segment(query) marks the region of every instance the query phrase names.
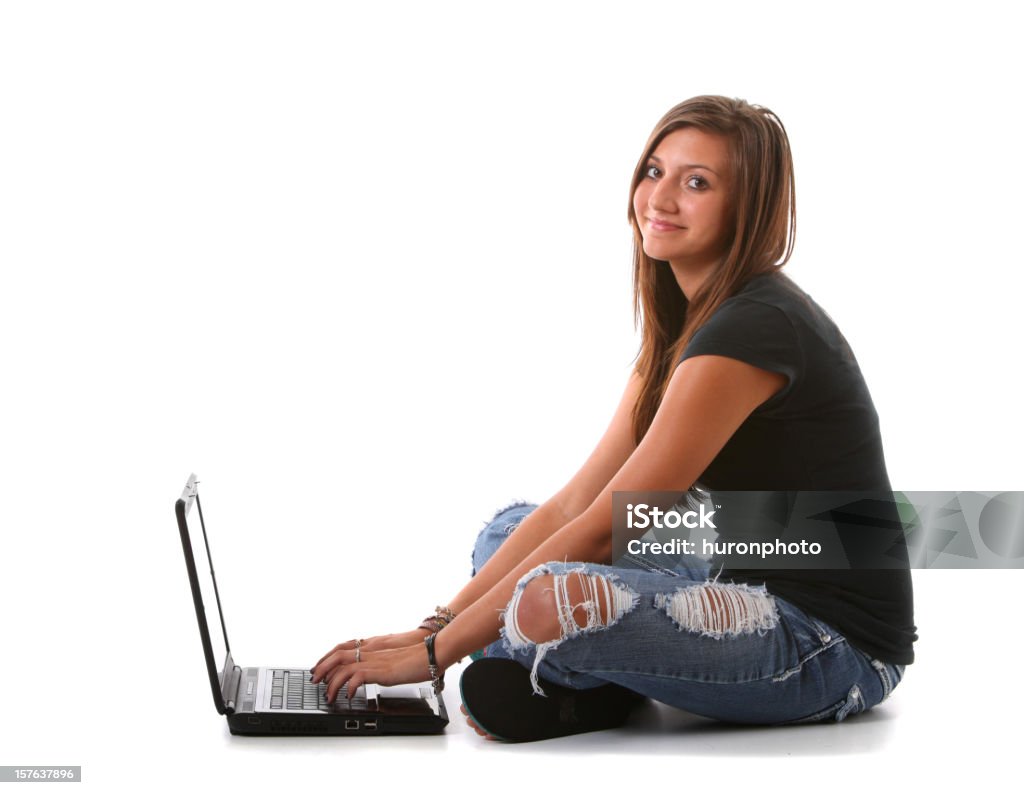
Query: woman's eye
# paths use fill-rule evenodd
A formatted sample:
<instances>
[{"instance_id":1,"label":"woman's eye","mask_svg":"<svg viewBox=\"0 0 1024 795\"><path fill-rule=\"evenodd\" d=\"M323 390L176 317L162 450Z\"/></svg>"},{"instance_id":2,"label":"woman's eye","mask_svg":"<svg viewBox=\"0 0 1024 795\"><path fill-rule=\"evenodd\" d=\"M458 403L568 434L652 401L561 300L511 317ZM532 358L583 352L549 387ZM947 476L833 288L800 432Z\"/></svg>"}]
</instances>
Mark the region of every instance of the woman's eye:
<instances>
[{"instance_id":1,"label":"woman's eye","mask_svg":"<svg viewBox=\"0 0 1024 795\"><path fill-rule=\"evenodd\" d=\"M644 176L647 178L656 178L660 175L660 171L657 166L653 165L647 165L645 169Z\"/></svg>"},{"instance_id":2,"label":"woman's eye","mask_svg":"<svg viewBox=\"0 0 1024 795\"><path fill-rule=\"evenodd\" d=\"M707 187L707 183L705 179L699 176L693 175L687 181L687 185L692 188L702 190Z\"/></svg>"}]
</instances>

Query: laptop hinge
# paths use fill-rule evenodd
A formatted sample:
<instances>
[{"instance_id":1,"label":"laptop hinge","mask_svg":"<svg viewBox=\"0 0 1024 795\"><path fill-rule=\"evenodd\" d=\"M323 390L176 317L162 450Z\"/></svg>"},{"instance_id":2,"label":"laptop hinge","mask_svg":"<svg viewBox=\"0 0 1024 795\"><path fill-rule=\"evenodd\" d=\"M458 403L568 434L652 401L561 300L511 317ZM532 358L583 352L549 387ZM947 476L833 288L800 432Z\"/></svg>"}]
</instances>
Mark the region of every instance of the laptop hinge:
<instances>
[{"instance_id":1,"label":"laptop hinge","mask_svg":"<svg viewBox=\"0 0 1024 795\"><path fill-rule=\"evenodd\" d=\"M224 677L225 681L222 684L222 690L226 711L229 715L236 711L236 701L242 673L241 668L234 664L230 652L225 659L224 672Z\"/></svg>"}]
</instances>

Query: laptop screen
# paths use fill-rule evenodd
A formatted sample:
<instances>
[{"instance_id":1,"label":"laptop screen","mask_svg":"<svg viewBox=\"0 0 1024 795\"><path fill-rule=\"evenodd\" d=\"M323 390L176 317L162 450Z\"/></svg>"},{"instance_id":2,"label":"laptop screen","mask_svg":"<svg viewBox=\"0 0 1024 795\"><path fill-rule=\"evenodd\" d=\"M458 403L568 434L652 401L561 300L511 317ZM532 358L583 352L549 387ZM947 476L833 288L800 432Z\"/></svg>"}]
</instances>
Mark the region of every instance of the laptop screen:
<instances>
[{"instance_id":1,"label":"laptop screen","mask_svg":"<svg viewBox=\"0 0 1024 795\"><path fill-rule=\"evenodd\" d=\"M197 489L198 482L194 473L189 479L180 499L176 504L176 512L198 618L205 656L218 709L222 709L222 674L229 648L212 562L212 554L205 531L201 505Z\"/></svg>"}]
</instances>

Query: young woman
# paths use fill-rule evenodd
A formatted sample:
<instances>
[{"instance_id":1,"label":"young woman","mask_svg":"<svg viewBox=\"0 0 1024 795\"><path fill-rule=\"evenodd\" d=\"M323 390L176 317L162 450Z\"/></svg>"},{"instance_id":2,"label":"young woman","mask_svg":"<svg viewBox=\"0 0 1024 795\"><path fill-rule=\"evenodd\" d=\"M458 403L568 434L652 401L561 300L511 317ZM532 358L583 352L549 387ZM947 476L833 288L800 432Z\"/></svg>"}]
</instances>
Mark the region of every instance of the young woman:
<instances>
[{"instance_id":1,"label":"young woman","mask_svg":"<svg viewBox=\"0 0 1024 795\"><path fill-rule=\"evenodd\" d=\"M772 724L844 719L886 699L913 658L912 588L908 569L828 571L742 570L714 572L698 557L682 557L675 566L611 567L612 493L627 491L687 491L696 484L716 490L889 490L877 415L853 353L827 314L779 270L793 251L795 200L791 154L784 127L772 111L738 100L704 95L674 106L654 128L632 177L628 217L634 233L634 309L643 331L640 353L617 410L594 452L565 487L541 506L517 504L499 512L480 534L474 554L474 576L452 600L412 631L339 644L313 667L313 681L327 681L327 698L366 683L442 682L444 668L480 649L461 679L464 708L477 732L496 739L539 739L619 725L637 699L648 697L701 715L734 722Z\"/></svg>"}]
</instances>

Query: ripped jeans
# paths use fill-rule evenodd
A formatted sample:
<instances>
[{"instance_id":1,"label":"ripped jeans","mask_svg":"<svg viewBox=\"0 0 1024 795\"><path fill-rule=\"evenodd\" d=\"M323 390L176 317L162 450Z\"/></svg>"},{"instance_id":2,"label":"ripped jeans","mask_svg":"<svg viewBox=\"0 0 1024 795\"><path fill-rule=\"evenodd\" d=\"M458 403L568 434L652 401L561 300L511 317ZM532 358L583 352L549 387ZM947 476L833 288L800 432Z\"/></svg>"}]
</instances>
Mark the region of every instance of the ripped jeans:
<instances>
[{"instance_id":1,"label":"ripped jeans","mask_svg":"<svg viewBox=\"0 0 1024 795\"><path fill-rule=\"evenodd\" d=\"M786 724L840 721L883 702L903 678L904 666L879 661L851 645L837 630L759 586L716 582L704 560L689 555L671 571L634 558L636 569L587 563L547 563L523 576L504 614L502 638L474 655L514 659L531 670L535 693L544 693L539 678L571 688L585 689L613 683L663 703L713 719L744 724ZM516 503L499 511L480 533L473 552L474 575L536 505ZM521 631L520 610L525 600L536 600L541 589L557 614L561 637L536 643Z\"/></svg>"}]
</instances>

